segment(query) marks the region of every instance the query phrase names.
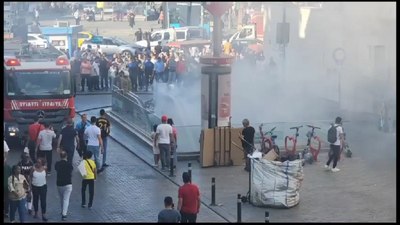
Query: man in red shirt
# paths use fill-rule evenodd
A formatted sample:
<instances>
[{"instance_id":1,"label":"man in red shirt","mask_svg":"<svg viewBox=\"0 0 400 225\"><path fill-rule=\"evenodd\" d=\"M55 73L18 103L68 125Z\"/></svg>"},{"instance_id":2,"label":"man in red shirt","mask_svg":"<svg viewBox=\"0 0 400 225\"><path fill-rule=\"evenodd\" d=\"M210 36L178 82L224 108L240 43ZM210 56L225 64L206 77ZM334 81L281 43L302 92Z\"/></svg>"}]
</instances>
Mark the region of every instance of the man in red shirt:
<instances>
[{"instance_id":1,"label":"man in red shirt","mask_svg":"<svg viewBox=\"0 0 400 225\"><path fill-rule=\"evenodd\" d=\"M28 139L26 143L26 147L29 149L29 153L30 157L35 164L36 161L36 156L35 152L36 142L40 131L45 129L43 125L39 123L41 118L40 117L36 117L34 123L28 126Z\"/></svg>"},{"instance_id":2,"label":"man in red shirt","mask_svg":"<svg viewBox=\"0 0 400 225\"><path fill-rule=\"evenodd\" d=\"M182 175L182 180L183 178L184 185L180 186L178 192L178 208L176 208L180 211L181 215L181 223L195 223L197 218L197 214L199 213L200 205L200 194L198 186L191 183L191 179L188 172L184 172Z\"/></svg>"},{"instance_id":3,"label":"man in red shirt","mask_svg":"<svg viewBox=\"0 0 400 225\"><path fill-rule=\"evenodd\" d=\"M186 63L183 59L182 55L179 55L179 61L177 63L176 67L177 83L180 85L182 85L183 81L183 78L185 74L187 69L186 70L186 66L185 62Z\"/></svg>"}]
</instances>

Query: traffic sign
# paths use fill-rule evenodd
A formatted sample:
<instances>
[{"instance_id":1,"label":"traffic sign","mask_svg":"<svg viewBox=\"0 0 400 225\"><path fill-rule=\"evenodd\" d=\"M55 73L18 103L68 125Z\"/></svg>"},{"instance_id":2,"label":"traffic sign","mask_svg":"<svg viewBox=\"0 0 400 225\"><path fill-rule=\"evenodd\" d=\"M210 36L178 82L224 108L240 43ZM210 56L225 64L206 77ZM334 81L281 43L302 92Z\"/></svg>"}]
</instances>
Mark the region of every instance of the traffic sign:
<instances>
[{"instance_id":1,"label":"traffic sign","mask_svg":"<svg viewBox=\"0 0 400 225\"><path fill-rule=\"evenodd\" d=\"M344 60L345 60L346 56L345 52L343 48L336 48L333 52L333 58L336 63L336 64L340 65L343 64Z\"/></svg>"},{"instance_id":2,"label":"traffic sign","mask_svg":"<svg viewBox=\"0 0 400 225\"><path fill-rule=\"evenodd\" d=\"M231 2L205 2L204 7L207 10L214 16L222 16L231 6L232 8L233 3Z\"/></svg>"}]
</instances>

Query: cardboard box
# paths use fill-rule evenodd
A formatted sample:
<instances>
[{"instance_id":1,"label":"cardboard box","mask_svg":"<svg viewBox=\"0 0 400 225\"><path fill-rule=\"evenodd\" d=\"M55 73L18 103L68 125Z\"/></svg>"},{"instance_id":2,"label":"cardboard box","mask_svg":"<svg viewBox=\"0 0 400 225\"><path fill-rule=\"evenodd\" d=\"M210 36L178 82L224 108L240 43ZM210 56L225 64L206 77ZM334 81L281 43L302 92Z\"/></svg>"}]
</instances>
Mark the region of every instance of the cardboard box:
<instances>
[{"instance_id":1,"label":"cardboard box","mask_svg":"<svg viewBox=\"0 0 400 225\"><path fill-rule=\"evenodd\" d=\"M275 152L276 151L272 149L262 158L270 161L273 161L278 158L279 155Z\"/></svg>"}]
</instances>

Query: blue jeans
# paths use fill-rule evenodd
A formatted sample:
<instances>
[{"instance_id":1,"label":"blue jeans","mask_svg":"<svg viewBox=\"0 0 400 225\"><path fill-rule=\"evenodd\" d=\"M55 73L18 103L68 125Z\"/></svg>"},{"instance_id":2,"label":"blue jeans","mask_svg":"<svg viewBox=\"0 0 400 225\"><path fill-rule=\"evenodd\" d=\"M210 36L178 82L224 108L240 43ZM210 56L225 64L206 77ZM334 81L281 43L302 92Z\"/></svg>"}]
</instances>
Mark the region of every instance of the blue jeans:
<instances>
[{"instance_id":1,"label":"blue jeans","mask_svg":"<svg viewBox=\"0 0 400 225\"><path fill-rule=\"evenodd\" d=\"M155 72L155 78L157 82L161 82L159 81L163 79L162 78L163 72Z\"/></svg>"},{"instance_id":2,"label":"blue jeans","mask_svg":"<svg viewBox=\"0 0 400 225\"><path fill-rule=\"evenodd\" d=\"M170 71L169 74L168 84L171 84L176 82L176 72L174 71Z\"/></svg>"},{"instance_id":3,"label":"blue jeans","mask_svg":"<svg viewBox=\"0 0 400 225\"><path fill-rule=\"evenodd\" d=\"M93 153L94 159L96 164L96 168L99 170L101 167L99 157L99 146L94 146L88 145L87 147L87 151L89 151Z\"/></svg>"},{"instance_id":4,"label":"blue jeans","mask_svg":"<svg viewBox=\"0 0 400 225\"><path fill-rule=\"evenodd\" d=\"M18 210L19 218L21 223L25 222L25 215L27 214L25 205L26 203L26 198L23 198L23 199L15 201L14 200L10 200L10 221L14 221L15 219L15 215L17 208Z\"/></svg>"},{"instance_id":5,"label":"blue jeans","mask_svg":"<svg viewBox=\"0 0 400 225\"><path fill-rule=\"evenodd\" d=\"M107 145L108 141L106 140L108 140L108 136L102 138L103 142L103 146L104 150L102 160L102 165L106 164L107 149Z\"/></svg>"}]
</instances>

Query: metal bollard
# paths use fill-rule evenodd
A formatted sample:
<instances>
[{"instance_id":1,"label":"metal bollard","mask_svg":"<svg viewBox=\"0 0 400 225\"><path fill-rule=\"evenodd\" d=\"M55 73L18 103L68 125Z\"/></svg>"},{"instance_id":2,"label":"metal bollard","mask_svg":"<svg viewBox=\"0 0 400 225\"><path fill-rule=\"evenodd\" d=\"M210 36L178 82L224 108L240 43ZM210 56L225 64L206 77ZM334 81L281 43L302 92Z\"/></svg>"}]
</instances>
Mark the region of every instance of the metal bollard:
<instances>
[{"instance_id":1,"label":"metal bollard","mask_svg":"<svg viewBox=\"0 0 400 225\"><path fill-rule=\"evenodd\" d=\"M192 180L192 170L191 163L188 163L188 171L190 179Z\"/></svg>"},{"instance_id":2,"label":"metal bollard","mask_svg":"<svg viewBox=\"0 0 400 225\"><path fill-rule=\"evenodd\" d=\"M242 222L241 215L241 194L238 194L237 197L237 223L241 223Z\"/></svg>"},{"instance_id":3,"label":"metal bollard","mask_svg":"<svg viewBox=\"0 0 400 225\"><path fill-rule=\"evenodd\" d=\"M172 152L170 155L170 172L169 177L174 177L174 167L173 162L174 156Z\"/></svg>"},{"instance_id":4,"label":"metal bollard","mask_svg":"<svg viewBox=\"0 0 400 225\"><path fill-rule=\"evenodd\" d=\"M215 177L212 177L212 184L211 188L212 194L211 192L212 196L212 201L211 205L213 206L217 205L215 203Z\"/></svg>"},{"instance_id":5,"label":"metal bollard","mask_svg":"<svg viewBox=\"0 0 400 225\"><path fill-rule=\"evenodd\" d=\"M269 212L267 211L265 211L265 223L269 223Z\"/></svg>"}]
</instances>

